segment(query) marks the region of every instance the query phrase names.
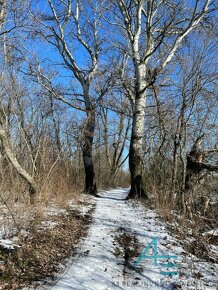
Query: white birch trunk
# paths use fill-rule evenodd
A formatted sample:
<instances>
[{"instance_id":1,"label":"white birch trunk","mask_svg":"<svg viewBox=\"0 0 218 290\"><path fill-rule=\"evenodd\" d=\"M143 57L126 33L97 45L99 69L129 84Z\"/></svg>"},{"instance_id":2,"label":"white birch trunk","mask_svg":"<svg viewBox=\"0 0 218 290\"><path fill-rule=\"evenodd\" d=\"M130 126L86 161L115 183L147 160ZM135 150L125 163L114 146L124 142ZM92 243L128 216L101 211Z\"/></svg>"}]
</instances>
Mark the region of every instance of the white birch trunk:
<instances>
[{"instance_id":1,"label":"white birch trunk","mask_svg":"<svg viewBox=\"0 0 218 290\"><path fill-rule=\"evenodd\" d=\"M143 187L143 173L144 169L143 162L143 144L145 115L146 99L146 89L145 91L146 83L146 64L140 64L135 58L135 99L133 115L132 131L131 138L129 156L129 163L131 178L131 189L129 197L146 197ZM137 49L137 47L134 48Z\"/></svg>"}]
</instances>

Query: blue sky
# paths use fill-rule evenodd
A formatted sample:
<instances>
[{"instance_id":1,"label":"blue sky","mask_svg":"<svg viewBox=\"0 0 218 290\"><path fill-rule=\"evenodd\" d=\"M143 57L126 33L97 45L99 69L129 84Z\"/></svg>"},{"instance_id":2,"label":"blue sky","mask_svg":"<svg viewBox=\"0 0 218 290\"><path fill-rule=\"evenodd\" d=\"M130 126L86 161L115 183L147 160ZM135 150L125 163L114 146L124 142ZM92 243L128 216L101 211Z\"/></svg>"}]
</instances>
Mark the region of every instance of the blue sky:
<instances>
[{"instance_id":1,"label":"blue sky","mask_svg":"<svg viewBox=\"0 0 218 290\"><path fill-rule=\"evenodd\" d=\"M72 72L67 71L63 66L55 65L54 66L54 62L61 62L62 64L62 59L58 55L55 50L52 46L48 44L34 41L36 42L30 44L30 47L34 49L41 59L46 59L48 63L54 67L58 70L59 76L56 81L60 81L64 85L72 84ZM78 48L73 51L76 60L80 66L84 66L87 61L86 54L82 48ZM38 1L33 1L33 5L34 5L43 12L48 13L49 9L47 2L48 1L42 0ZM192 35L188 38L192 43L192 49L198 49L202 45L198 41L197 35ZM178 71L176 71L171 73L170 77L177 81L178 75ZM190 7L193 6L194 0L190 1L186 1ZM213 51L214 61L218 62L217 61L217 56ZM183 54L186 52L186 48L179 49ZM77 91L81 93L81 88L78 84ZM115 117L116 114L110 113L111 118ZM79 111L77 116L83 116ZM74 87L76 84L74 81ZM162 93L162 94L164 98L164 93ZM119 40L119 36L117 36ZM167 94L165 97L167 98Z\"/></svg>"}]
</instances>

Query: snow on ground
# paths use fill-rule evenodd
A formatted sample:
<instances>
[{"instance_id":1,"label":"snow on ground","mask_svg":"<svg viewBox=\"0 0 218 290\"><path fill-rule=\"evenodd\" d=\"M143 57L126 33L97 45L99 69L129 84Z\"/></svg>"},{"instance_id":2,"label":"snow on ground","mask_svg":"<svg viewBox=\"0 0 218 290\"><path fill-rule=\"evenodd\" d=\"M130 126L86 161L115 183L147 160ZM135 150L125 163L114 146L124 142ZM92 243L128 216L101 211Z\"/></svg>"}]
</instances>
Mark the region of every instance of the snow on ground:
<instances>
[{"instance_id":1,"label":"snow on ground","mask_svg":"<svg viewBox=\"0 0 218 290\"><path fill-rule=\"evenodd\" d=\"M14 222L9 213L6 207L2 206L0 206L0 247L7 249L13 249L17 246L15 242L14 242L12 238L10 240L9 237L13 237L16 233L16 229L14 225ZM0 261L1 263L1 259L0 257Z\"/></svg>"},{"instance_id":2,"label":"snow on ground","mask_svg":"<svg viewBox=\"0 0 218 290\"><path fill-rule=\"evenodd\" d=\"M16 226L15 221L18 220L23 224L23 229L21 229L21 234L26 236L29 235L28 225L31 220L34 220L35 216L36 208L31 208L31 207L17 209L18 206L14 208L15 212L14 216L12 218L11 211L5 206L1 205L0 208L0 247L4 249L13 249L20 246L16 243L17 239L18 229ZM62 214L68 214L65 209L57 205L49 205L47 206L41 206L40 210L41 210L45 220L39 225L39 229L51 229L57 226L59 224L51 219L55 216L59 216ZM90 207L79 206L74 200L70 202L71 207L73 207L79 211L82 215L88 211ZM1 263L1 258L0 261Z\"/></svg>"},{"instance_id":3,"label":"snow on ground","mask_svg":"<svg viewBox=\"0 0 218 290\"><path fill-rule=\"evenodd\" d=\"M78 208L78 204L77 204L73 201L72 200L69 204L70 209L77 210L79 210L79 212L81 216L85 216L93 207L93 204L95 204L95 202L94 200L90 200L89 196L86 194L81 194L80 198L80 202L81 202L79 207Z\"/></svg>"},{"instance_id":4,"label":"snow on ground","mask_svg":"<svg viewBox=\"0 0 218 290\"><path fill-rule=\"evenodd\" d=\"M91 226L87 237L81 245L80 251L73 259L65 271L54 284L48 289L58 290L65 290L69 289L82 290L137 289L186 289L190 290L195 289L203 290L216 289L216 265L211 264L201 261L190 254L186 254L180 245L179 241L174 239L168 234L163 222L159 220L155 212L140 205L135 206L133 201L126 201L125 198L129 189L115 189L117 190L106 191L101 193L101 198L92 198L92 202L96 204L96 208ZM121 232L134 237L138 244L138 256L126 263L124 256L116 254L123 251L117 242L117 238ZM133 268L133 263L137 261L138 257L142 257L140 263ZM43 288L41 285L40 289L46 289L49 287ZM144 250L144 255L140 255ZM150 256L150 258L145 257L145 255ZM204 274L199 275L199 272Z\"/></svg>"},{"instance_id":5,"label":"snow on ground","mask_svg":"<svg viewBox=\"0 0 218 290\"><path fill-rule=\"evenodd\" d=\"M218 235L218 228L216 228L209 231L207 231L203 234L205 235L206 233L208 236L208 234L216 236Z\"/></svg>"},{"instance_id":6,"label":"snow on ground","mask_svg":"<svg viewBox=\"0 0 218 290\"><path fill-rule=\"evenodd\" d=\"M18 245L17 245L11 240L4 238L2 239L0 239L0 246L6 249L15 249L13 248L18 247Z\"/></svg>"}]
</instances>

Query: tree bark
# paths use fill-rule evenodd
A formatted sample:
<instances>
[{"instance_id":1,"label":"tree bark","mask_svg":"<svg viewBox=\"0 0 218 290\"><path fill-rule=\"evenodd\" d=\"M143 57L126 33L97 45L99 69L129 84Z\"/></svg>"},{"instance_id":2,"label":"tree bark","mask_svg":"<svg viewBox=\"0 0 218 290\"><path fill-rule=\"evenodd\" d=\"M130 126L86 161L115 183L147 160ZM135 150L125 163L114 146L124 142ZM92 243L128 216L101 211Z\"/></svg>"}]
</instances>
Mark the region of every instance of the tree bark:
<instances>
[{"instance_id":1,"label":"tree bark","mask_svg":"<svg viewBox=\"0 0 218 290\"><path fill-rule=\"evenodd\" d=\"M6 131L5 130L1 128L0 130L0 134L1 144L6 155L13 167L17 172L27 183L29 187L29 195L31 204L33 204L35 200L35 197L37 192L36 185L34 180L22 167L17 160L11 148Z\"/></svg>"},{"instance_id":2,"label":"tree bark","mask_svg":"<svg viewBox=\"0 0 218 290\"><path fill-rule=\"evenodd\" d=\"M131 189L128 198L133 198L142 197L147 198L147 195L145 194L143 182L144 163L143 160L143 142L144 130L145 108L145 94L139 93L135 100L133 116L132 132L131 135L129 155L129 164L131 180Z\"/></svg>"},{"instance_id":3,"label":"tree bark","mask_svg":"<svg viewBox=\"0 0 218 290\"><path fill-rule=\"evenodd\" d=\"M178 134L175 134L174 138L174 142L173 157L173 161L172 178L172 189L174 193L175 193L175 192L177 188L177 182L178 166L178 151L179 149L181 136L180 133ZM179 138L178 136L179 135Z\"/></svg>"},{"instance_id":4,"label":"tree bark","mask_svg":"<svg viewBox=\"0 0 218 290\"><path fill-rule=\"evenodd\" d=\"M97 193L97 189L96 185L94 168L93 161L93 142L96 124L96 114L95 107L92 105L89 93L89 83L84 83L83 86L83 90L87 116L84 128L84 141L82 147L83 159L85 174L85 185L84 192L90 194L94 195Z\"/></svg>"},{"instance_id":5,"label":"tree bark","mask_svg":"<svg viewBox=\"0 0 218 290\"><path fill-rule=\"evenodd\" d=\"M94 169L92 152L93 142L95 127L95 111L93 110L94 111L89 111L87 114L87 118L84 130L84 143L82 147L83 157L84 166L85 172L85 193L94 194L96 194L97 190L96 188L95 175Z\"/></svg>"}]
</instances>

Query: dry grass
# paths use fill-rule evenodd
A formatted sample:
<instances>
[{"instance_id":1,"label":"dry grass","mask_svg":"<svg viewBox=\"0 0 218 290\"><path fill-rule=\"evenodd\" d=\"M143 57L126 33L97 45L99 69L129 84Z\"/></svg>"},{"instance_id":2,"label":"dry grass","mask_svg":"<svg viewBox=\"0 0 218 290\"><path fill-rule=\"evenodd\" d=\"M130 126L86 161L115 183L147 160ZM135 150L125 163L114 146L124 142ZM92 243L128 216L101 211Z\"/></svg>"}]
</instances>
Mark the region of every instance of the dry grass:
<instances>
[{"instance_id":1,"label":"dry grass","mask_svg":"<svg viewBox=\"0 0 218 290\"><path fill-rule=\"evenodd\" d=\"M15 244L19 246L12 250L8 250L0 245L0 289L10 290L15 289L21 289L22 287L32 285L36 281L42 280L48 277L54 277L58 271L60 263L71 256L79 242L80 238L85 235L91 220L91 212L84 216L80 215L79 208L86 205L80 203L79 191L69 183L67 178L60 174L59 179L54 176L45 184L40 189L34 205L30 205L26 185L19 179L9 191L5 185L1 188L0 201L0 229L3 229L2 233L5 238L16 239ZM71 201L78 208L77 212L68 206Z\"/></svg>"},{"instance_id":2,"label":"dry grass","mask_svg":"<svg viewBox=\"0 0 218 290\"><path fill-rule=\"evenodd\" d=\"M211 245L217 245L218 241L217 236L211 235L206 234L206 232L217 227L218 214L217 207L211 203L205 213L204 206L200 198L196 202L196 208L192 208L192 213L188 212L184 214L178 201L174 195L171 191L166 189L162 190L154 186L150 188L150 198L151 206L154 207L158 214L163 220L167 222L167 226L170 233L178 238L182 243L185 250L190 253L203 260L214 263L216 261L218 261L217 253L211 251Z\"/></svg>"},{"instance_id":3,"label":"dry grass","mask_svg":"<svg viewBox=\"0 0 218 290\"><path fill-rule=\"evenodd\" d=\"M171 191L157 189L157 188L153 186L151 190L151 200L158 214L162 217L167 221L172 221L173 217L172 212L174 211L174 207L175 207L173 195Z\"/></svg>"},{"instance_id":4,"label":"dry grass","mask_svg":"<svg viewBox=\"0 0 218 290\"><path fill-rule=\"evenodd\" d=\"M0 268L0 280L2 289L19 289L25 286L35 285L38 283L34 282L50 277L54 277L58 271L60 263L72 255L80 239L85 235L91 220L91 211L84 216L81 216L79 211L76 211L69 208L65 208L65 211L58 215L54 215L50 217L49 221L52 222L53 227L43 227L41 222L48 220L48 216L45 217L42 210L34 211L34 217L29 224L28 233L20 231L17 243L21 246L16 248L13 250L6 250L0 247L0 258L3 262Z\"/></svg>"}]
</instances>

